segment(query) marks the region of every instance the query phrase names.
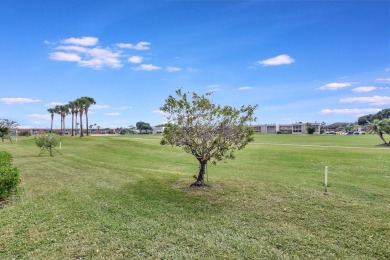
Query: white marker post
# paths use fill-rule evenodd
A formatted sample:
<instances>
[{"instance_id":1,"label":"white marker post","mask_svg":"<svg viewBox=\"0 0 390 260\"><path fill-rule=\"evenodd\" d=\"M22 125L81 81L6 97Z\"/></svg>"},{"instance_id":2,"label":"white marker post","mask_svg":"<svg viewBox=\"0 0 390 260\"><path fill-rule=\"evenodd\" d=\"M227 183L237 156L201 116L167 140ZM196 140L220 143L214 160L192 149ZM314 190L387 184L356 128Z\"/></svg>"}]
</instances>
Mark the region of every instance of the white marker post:
<instances>
[{"instance_id":1,"label":"white marker post","mask_svg":"<svg viewBox=\"0 0 390 260\"><path fill-rule=\"evenodd\" d=\"M325 166L325 179L324 183L325 187L325 192L327 192L328 184L328 166Z\"/></svg>"},{"instance_id":2,"label":"white marker post","mask_svg":"<svg viewBox=\"0 0 390 260\"><path fill-rule=\"evenodd\" d=\"M60 141L60 150L62 150L62 143Z\"/></svg>"}]
</instances>

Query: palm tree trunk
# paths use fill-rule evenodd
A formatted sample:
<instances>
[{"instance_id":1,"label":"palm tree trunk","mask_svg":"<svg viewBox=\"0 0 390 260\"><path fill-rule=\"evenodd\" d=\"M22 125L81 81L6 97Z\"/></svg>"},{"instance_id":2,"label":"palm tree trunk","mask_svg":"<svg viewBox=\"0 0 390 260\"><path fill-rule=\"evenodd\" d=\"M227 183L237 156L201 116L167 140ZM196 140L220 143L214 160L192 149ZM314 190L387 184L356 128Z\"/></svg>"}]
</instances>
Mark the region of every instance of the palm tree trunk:
<instances>
[{"instance_id":1,"label":"palm tree trunk","mask_svg":"<svg viewBox=\"0 0 390 260\"><path fill-rule=\"evenodd\" d=\"M87 136L89 136L89 131L88 116L88 108L85 108L85 112L86 122Z\"/></svg>"},{"instance_id":2,"label":"palm tree trunk","mask_svg":"<svg viewBox=\"0 0 390 260\"><path fill-rule=\"evenodd\" d=\"M72 123L71 136L74 136L74 111L72 111Z\"/></svg>"},{"instance_id":3,"label":"palm tree trunk","mask_svg":"<svg viewBox=\"0 0 390 260\"><path fill-rule=\"evenodd\" d=\"M53 130L53 126L54 114L51 114L51 132L50 130L51 134Z\"/></svg>"},{"instance_id":4,"label":"palm tree trunk","mask_svg":"<svg viewBox=\"0 0 390 260\"><path fill-rule=\"evenodd\" d=\"M83 128L82 117L82 113L80 110L80 137L81 137L85 136L83 134Z\"/></svg>"}]
</instances>

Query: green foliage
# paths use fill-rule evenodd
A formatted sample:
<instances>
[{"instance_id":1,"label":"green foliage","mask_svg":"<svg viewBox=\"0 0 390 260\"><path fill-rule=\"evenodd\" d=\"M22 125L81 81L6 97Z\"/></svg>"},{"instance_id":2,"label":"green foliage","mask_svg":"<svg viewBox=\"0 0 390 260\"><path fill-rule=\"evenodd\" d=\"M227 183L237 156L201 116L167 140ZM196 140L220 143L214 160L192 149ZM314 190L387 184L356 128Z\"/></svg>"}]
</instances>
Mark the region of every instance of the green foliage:
<instances>
[{"instance_id":1,"label":"green foliage","mask_svg":"<svg viewBox=\"0 0 390 260\"><path fill-rule=\"evenodd\" d=\"M17 125L18 124L14 121L7 119L0 119L0 137L3 143L5 138L6 139L12 142L11 134L13 127L14 129Z\"/></svg>"},{"instance_id":2,"label":"green foliage","mask_svg":"<svg viewBox=\"0 0 390 260\"><path fill-rule=\"evenodd\" d=\"M380 111L375 114L371 114L362 116L358 118L358 124L361 125L365 125L368 123L372 122L376 119L381 120L385 119L389 119L390 117L390 108L387 108Z\"/></svg>"},{"instance_id":3,"label":"green foliage","mask_svg":"<svg viewBox=\"0 0 390 260\"><path fill-rule=\"evenodd\" d=\"M306 124L307 133L310 134L314 134L314 133L316 129L316 127L309 123Z\"/></svg>"},{"instance_id":4,"label":"green foliage","mask_svg":"<svg viewBox=\"0 0 390 260\"><path fill-rule=\"evenodd\" d=\"M139 133L144 133L148 134L152 129L152 128L149 123L143 122L144 121L140 121L136 123L136 127L139 131Z\"/></svg>"},{"instance_id":5,"label":"green foliage","mask_svg":"<svg viewBox=\"0 0 390 260\"><path fill-rule=\"evenodd\" d=\"M0 199L6 198L7 197L14 192L17 191L19 180L19 170L15 167L12 164L12 157L10 153L3 151L1 152L0 153Z\"/></svg>"},{"instance_id":6,"label":"green foliage","mask_svg":"<svg viewBox=\"0 0 390 260\"><path fill-rule=\"evenodd\" d=\"M390 119L383 119L381 120L375 119L371 122L368 122L366 125L366 132L372 134L377 134L384 143L386 145L390 144L385 140L384 136L385 132L386 134L390 134Z\"/></svg>"},{"instance_id":7,"label":"green foliage","mask_svg":"<svg viewBox=\"0 0 390 260\"><path fill-rule=\"evenodd\" d=\"M19 130L18 132L18 136L31 136L31 132L27 130Z\"/></svg>"},{"instance_id":8,"label":"green foliage","mask_svg":"<svg viewBox=\"0 0 390 260\"><path fill-rule=\"evenodd\" d=\"M60 143L60 139L58 135L56 134L51 133L47 134L37 135L35 138L35 142L37 147L41 149L41 153L46 152L44 151L49 151L51 157L52 156L53 156L52 150Z\"/></svg>"},{"instance_id":9,"label":"green foliage","mask_svg":"<svg viewBox=\"0 0 390 260\"><path fill-rule=\"evenodd\" d=\"M176 93L178 97L169 96L164 105L159 109L167 115L168 123L165 128L161 142L162 145L168 144L174 146L182 147L184 151L193 155L198 161L200 165L200 170L196 186L204 186L203 176L206 164L210 161L214 164L222 160L235 158L235 151L244 148L249 142L253 141L254 129L247 124L255 120L254 113L257 106L242 106L239 110L228 105L224 106L217 105L208 99L211 93L200 96L193 91L191 98L179 89Z\"/></svg>"}]
</instances>

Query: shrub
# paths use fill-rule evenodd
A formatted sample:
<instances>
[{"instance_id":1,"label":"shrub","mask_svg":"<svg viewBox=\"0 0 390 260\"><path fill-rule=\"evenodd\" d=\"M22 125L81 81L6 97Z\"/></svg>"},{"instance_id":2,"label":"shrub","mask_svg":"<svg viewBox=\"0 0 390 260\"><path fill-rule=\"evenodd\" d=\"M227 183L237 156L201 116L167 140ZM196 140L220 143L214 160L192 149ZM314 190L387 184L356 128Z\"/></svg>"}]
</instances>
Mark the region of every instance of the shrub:
<instances>
[{"instance_id":1,"label":"shrub","mask_svg":"<svg viewBox=\"0 0 390 260\"><path fill-rule=\"evenodd\" d=\"M12 164L12 157L10 153L2 151L4 152L0 152L0 199L7 197L13 192L17 191L19 180L19 170L15 167Z\"/></svg>"},{"instance_id":2,"label":"shrub","mask_svg":"<svg viewBox=\"0 0 390 260\"><path fill-rule=\"evenodd\" d=\"M31 136L31 132L29 131L19 131L18 134L20 136Z\"/></svg>"},{"instance_id":3,"label":"shrub","mask_svg":"<svg viewBox=\"0 0 390 260\"><path fill-rule=\"evenodd\" d=\"M35 137L35 141L38 148L41 148L41 155L44 151L48 150L50 154L50 156L53 156L52 151L60 142L59 136L56 134L55 134L49 133L51 134L46 134L38 135Z\"/></svg>"}]
</instances>

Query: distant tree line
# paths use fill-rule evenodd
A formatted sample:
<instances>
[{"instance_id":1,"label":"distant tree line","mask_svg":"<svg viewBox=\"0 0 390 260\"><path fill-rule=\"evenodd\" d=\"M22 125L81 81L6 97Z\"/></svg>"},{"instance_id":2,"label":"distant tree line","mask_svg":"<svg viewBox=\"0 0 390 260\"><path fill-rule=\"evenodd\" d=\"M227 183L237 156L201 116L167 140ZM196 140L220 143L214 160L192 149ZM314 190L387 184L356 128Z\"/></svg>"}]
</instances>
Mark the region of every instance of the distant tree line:
<instances>
[{"instance_id":1,"label":"distant tree line","mask_svg":"<svg viewBox=\"0 0 390 260\"><path fill-rule=\"evenodd\" d=\"M60 131L61 135L65 135L65 119L67 115L72 114L72 123L71 136L74 136L78 129L78 126L80 126L80 137L84 137L83 128L83 116L85 113L86 133L88 136L89 134L88 113L90 106L96 104L96 102L93 98L89 97L81 97L73 101L69 101L69 103L64 105L58 105L53 108L46 109L51 115L51 133L53 130L53 125L54 115L56 114L60 115L61 121L61 129ZM79 124L77 121L79 115ZM91 129L94 125L90 125Z\"/></svg>"},{"instance_id":2,"label":"distant tree line","mask_svg":"<svg viewBox=\"0 0 390 260\"><path fill-rule=\"evenodd\" d=\"M375 114L371 114L362 116L358 118L358 124L361 125L365 125L370 122L372 122L376 119L378 120L389 119L390 117L390 108L387 108L380 111Z\"/></svg>"}]
</instances>

